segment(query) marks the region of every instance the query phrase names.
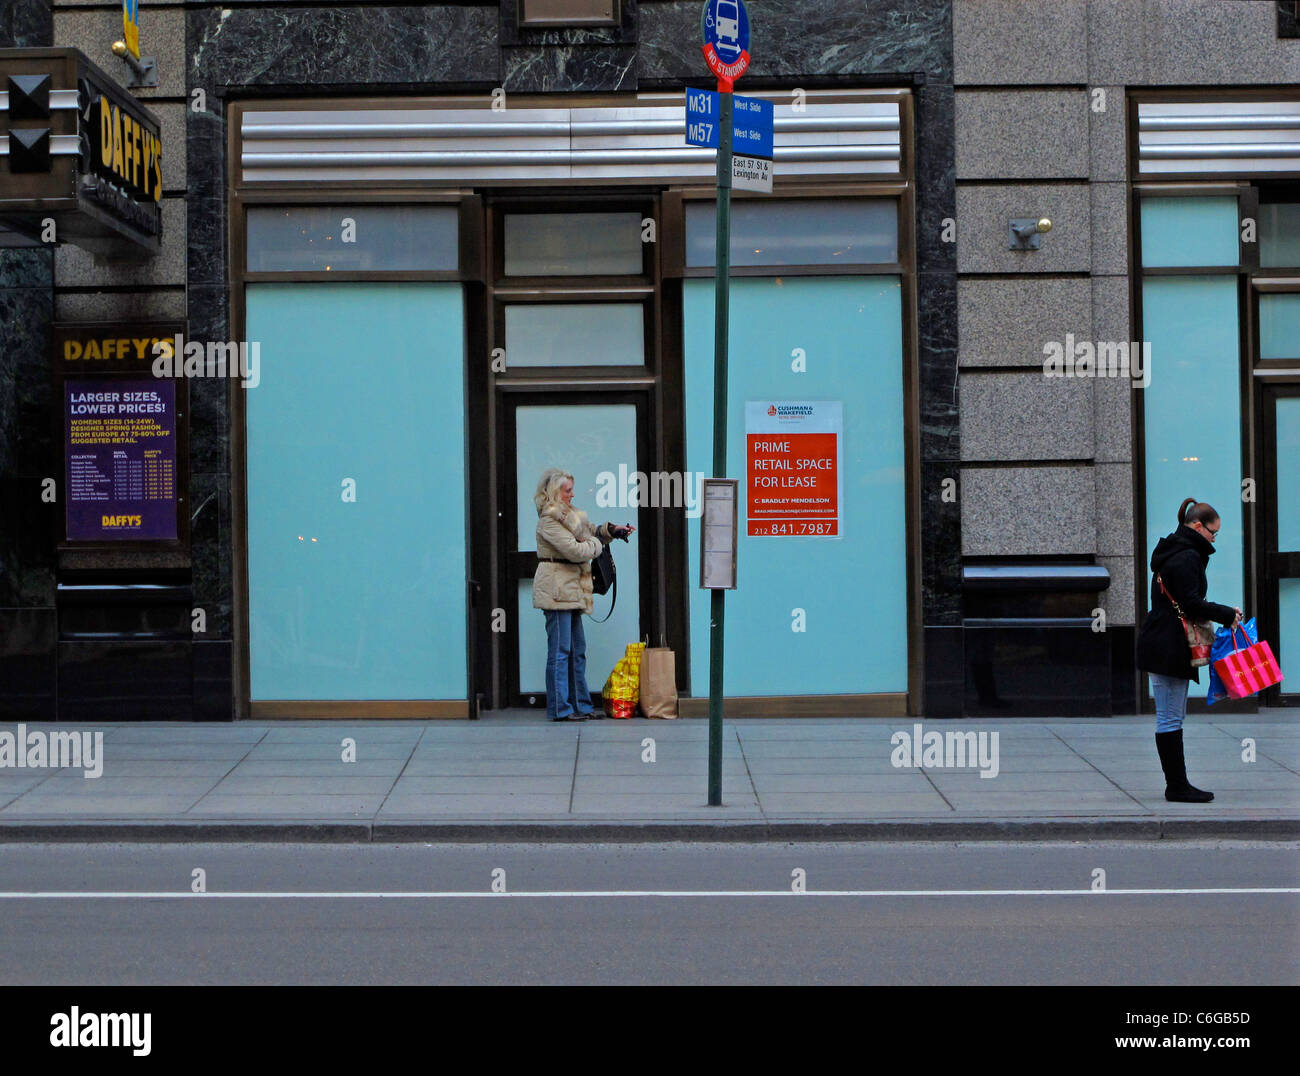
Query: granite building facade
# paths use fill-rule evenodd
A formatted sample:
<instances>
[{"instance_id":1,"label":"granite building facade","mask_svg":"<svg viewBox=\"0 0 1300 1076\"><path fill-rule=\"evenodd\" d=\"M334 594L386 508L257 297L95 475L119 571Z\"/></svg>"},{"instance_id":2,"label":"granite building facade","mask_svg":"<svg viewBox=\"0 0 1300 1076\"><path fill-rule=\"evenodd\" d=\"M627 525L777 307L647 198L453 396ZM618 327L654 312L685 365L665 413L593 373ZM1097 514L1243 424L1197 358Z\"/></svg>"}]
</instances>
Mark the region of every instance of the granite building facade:
<instances>
[{"instance_id":1,"label":"granite building facade","mask_svg":"<svg viewBox=\"0 0 1300 1076\"><path fill-rule=\"evenodd\" d=\"M162 123L163 248L149 260L102 260L73 245L0 249L0 491L0 710L8 719L227 719L249 716L454 716L537 702L535 616L525 600L527 468L556 449L549 433L581 407L608 449L603 467L689 475L708 468L704 336L711 342L710 261L700 253L710 182L674 158L663 133L684 85L705 86L697 0L621 0L612 26L528 28L515 1L421 5L141 3L141 50L156 58L158 86L131 91ZM732 469L743 470L745 401L835 399L843 404L844 538L751 539L728 635L730 714L960 715L1130 712L1149 703L1132 661L1149 548L1178 503L1147 508L1176 481L1220 507L1252 478L1221 600L1255 610L1281 653L1300 651L1292 500L1276 477L1300 461L1289 431L1300 375L1294 249L1300 236L1300 48L1291 4L1202 0L914 0L753 0L754 64L736 89L777 103L777 192L743 227L800 254L757 258L736 270L737 347L774 340L768 359L737 365ZM41 492L64 468L53 344L58 327L96 323L178 325L188 341L260 342L261 384L204 376L187 381L181 543L115 550L58 540L65 506ZM1151 466L1184 399L1122 377L1044 377L1044 357L1056 341L1184 346L1159 311L1198 301L1175 287L1195 276L1207 302L1236 304L1232 376L1215 466L1167 474ZM707 695L707 616L700 617L694 520L644 508L616 646L646 634L675 647L683 697ZM79 0L14 0L0 18L0 48L71 47L126 80L110 45L120 36L120 6ZM623 360L518 358L551 330L531 315L560 307L603 349L622 310L636 337ZM610 230L650 221L655 240L529 262L513 235L550 251L588 213ZM1177 137L1213 128L1216 107L1245 102L1243 129L1280 146L1233 157ZM1231 256L1175 248L1186 229L1236 230L1252 210L1274 259L1242 240ZM380 245L339 268L297 244L297 235L328 239L348 221ZM1032 249L1015 249L1009 221L1051 219ZM621 129L661 140L649 154L618 140ZM795 349L810 359L805 381L789 374ZM835 264L843 237L862 255ZM428 361L402 365L428 340Z\"/></svg>"}]
</instances>

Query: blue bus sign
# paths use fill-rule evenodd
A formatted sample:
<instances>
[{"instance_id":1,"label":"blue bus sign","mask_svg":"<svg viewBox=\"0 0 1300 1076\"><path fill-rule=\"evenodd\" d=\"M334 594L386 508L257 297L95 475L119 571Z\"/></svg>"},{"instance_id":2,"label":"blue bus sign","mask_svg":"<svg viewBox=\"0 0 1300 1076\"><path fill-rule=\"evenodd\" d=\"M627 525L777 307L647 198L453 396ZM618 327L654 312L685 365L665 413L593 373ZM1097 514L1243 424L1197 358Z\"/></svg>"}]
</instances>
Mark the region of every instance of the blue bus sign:
<instances>
[{"instance_id":1,"label":"blue bus sign","mask_svg":"<svg viewBox=\"0 0 1300 1076\"><path fill-rule=\"evenodd\" d=\"M701 28L704 55L709 68L719 80L720 88L728 93L732 83L744 73L750 62L749 45L750 33L748 16L743 0L706 0L701 18Z\"/></svg>"},{"instance_id":2,"label":"blue bus sign","mask_svg":"<svg viewBox=\"0 0 1300 1076\"><path fill-rule=\"evenodd\" d=\"M746 156L771 159L773 155L773 104L769 101L733 94L732 130L733 134L733 152ZM687 88L685 110L687 144L710 148L718 148L721 105L719 94L713 91Z\"/></svg>"},{"instance_id":3,"label":"blue bus sign","mask_svg":"<svg viewBox=\"0 0 1300 1076\"><path fill-rule=\"evenodd\" d=\"M709 148L718 147L720 107L719 96L715 91L687 88L685 94L686 144Z\"/></svg>"},{"instance_id":4,"label":"blue bus sign","mask_svg":"<svg viewBox=\"0 0 1300 1076\"><path fill-rule=\"evenodd\" d=\"M772 102L733 94L733 150L736 154L771 159L773 155L774 135L774 107Z\"/></svg>"}]
</instances>

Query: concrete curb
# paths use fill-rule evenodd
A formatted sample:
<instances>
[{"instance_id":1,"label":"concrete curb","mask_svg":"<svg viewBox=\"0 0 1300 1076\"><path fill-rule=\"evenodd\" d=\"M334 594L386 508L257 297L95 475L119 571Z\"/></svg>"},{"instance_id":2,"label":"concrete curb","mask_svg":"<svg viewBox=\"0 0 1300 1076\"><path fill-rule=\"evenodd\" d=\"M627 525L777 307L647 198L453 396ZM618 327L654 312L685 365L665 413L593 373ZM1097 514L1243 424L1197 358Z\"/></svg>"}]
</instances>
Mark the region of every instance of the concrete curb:
<instances>
[{"instance_id":1,"label":"concrete curb","mask_svg":"<svg viewBox=\"0 0 1300 1076\"><path fill-rule=\"evenodd\" d=\"M771 820L764 822L741 820L671 820L640 822L579 821L371 821L307 820L41 821L0 821L0 843L215 843L270 842L295 843L473 843L504 842L531 843L850 841L993 841L1226 839L1284 841L1300 840L1300 819L1158 818L1051 819L998 818L944 821L895 819L875 822L856 820Z\"/></svg>"}]
</instances>

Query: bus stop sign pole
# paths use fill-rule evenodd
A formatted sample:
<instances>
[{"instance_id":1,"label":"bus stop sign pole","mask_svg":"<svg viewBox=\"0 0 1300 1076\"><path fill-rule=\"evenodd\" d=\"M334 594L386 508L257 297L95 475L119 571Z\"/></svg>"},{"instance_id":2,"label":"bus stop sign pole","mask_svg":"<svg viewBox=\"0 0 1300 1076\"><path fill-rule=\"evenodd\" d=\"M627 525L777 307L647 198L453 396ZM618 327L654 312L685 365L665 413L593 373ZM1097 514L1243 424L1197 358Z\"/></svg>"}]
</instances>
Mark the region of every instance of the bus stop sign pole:
<instances>
[{"instance_id":1,"label":"bus stop sign pole","mask_svg":"<svg viewBox=\"0 0 1300 1076\"><path fill-rule=\"evenodd\" d=\"M706 0L701 18L704 56L716 78L720 101L716 202L713 478L724 478L727 470L727 411L730 230L730 202L733 132L733 84L749 65L749 23L743 0ZM725 590L717 587L710 592L710 641L708 806L722 806L723 690Z\"/></svg>"},{"instance_id":2,"label":"bus stop sign pole","mask_svg":"<svg viewBox=\"0 0 1300 1076\"><path fill-rule=\"evenodd\" d=\"M724 478L727 473L727 423L730 229L730 192L732 161L732 96L719 83L720 124L717 160L717 212L715 257L716 275L715 296L713 478ZM708 801L709 806L722 806L723 684L725 589L711 589L710 610L710 667Z\"/></svg>"}]
</instances>

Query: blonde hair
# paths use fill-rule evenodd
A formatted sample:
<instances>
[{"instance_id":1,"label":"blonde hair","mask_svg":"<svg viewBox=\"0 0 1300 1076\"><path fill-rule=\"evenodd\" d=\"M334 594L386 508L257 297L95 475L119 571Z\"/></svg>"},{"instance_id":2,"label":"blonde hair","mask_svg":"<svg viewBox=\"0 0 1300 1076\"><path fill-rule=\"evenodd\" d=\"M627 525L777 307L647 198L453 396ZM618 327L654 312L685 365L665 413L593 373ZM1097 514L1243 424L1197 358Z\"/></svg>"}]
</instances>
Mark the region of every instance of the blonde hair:
<instances>
[{"instance_id":1,"label":"blonde hair","mask_svg":"<svg viewBox=\"0 0 1300 1076\"><path fill-rule=\"evenodd\" d=\"M551 467L544 470L538 483L533 499L539 515L549 507L557 507L563 512L566 508L560 498L560 494L565 481L574 482L573 475L560 468Z\"/></svg>"}]
</instances>

